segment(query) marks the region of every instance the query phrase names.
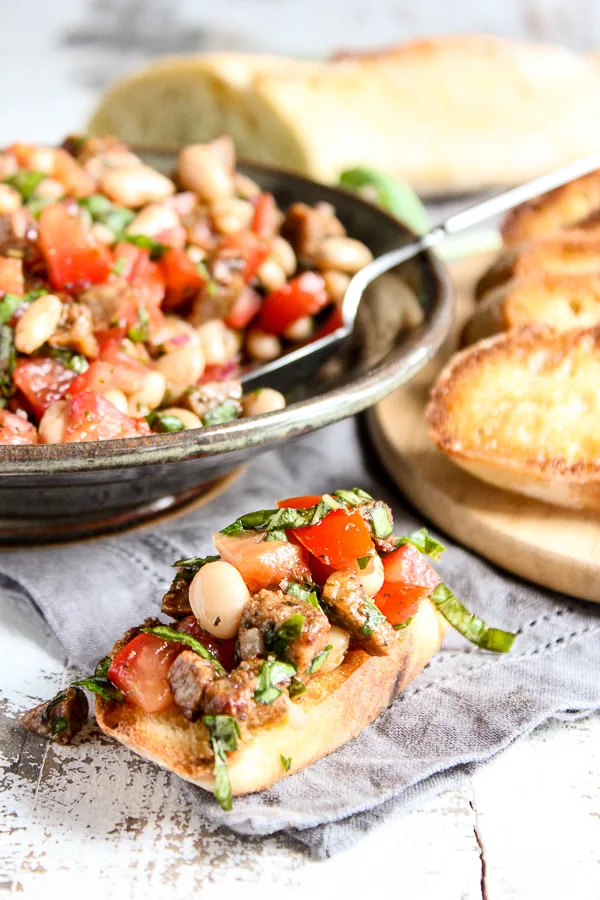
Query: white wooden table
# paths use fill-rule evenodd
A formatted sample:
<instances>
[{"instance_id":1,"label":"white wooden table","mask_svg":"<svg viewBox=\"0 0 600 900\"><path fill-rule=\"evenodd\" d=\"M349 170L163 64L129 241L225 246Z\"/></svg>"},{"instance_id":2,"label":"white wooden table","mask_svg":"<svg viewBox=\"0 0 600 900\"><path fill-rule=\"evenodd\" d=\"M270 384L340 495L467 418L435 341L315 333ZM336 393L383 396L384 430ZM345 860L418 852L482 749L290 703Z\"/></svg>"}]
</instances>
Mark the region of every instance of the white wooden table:
<instances>
[{"instance_id":1,"label":"white wooden table","mask_svg":"<svg viewBox=\"0 0 600 900\"><path fill-rule=\"evenodd\" d=\"M448 792L409 813L389 819L350 849L326 861L314 861L282 838L244 839L224 830L208 834L175 778L127 752L92 728L75 747L55 747L19 728L16 713L59 690L66 677L59 646L27 601L3 592L0 598L0 761L4 771L0 784L0 891L28 897L139 898L220 898L229 896L228 890L243 887L246 897L324 896L333 890L351 899L379 884L416 900L559 900L599 900L600 885L600 715L568 725L558 723L544 727L478 772L462 789Z\"/></svg>"}]
</instances>

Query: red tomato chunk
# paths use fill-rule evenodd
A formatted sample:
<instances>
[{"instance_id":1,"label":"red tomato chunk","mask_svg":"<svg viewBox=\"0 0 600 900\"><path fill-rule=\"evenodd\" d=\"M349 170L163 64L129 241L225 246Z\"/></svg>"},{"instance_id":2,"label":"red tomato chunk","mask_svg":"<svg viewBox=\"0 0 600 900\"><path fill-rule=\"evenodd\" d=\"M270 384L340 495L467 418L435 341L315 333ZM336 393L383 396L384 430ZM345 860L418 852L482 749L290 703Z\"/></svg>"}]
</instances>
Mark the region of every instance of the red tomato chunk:
<instances>
[{"instance_id":1,"label":"red tomato chunk","mask_svg":"<svg viewBox=\"0 0 600 900\"><path fill-rule=\"evenodd\" d=\"M37 433L35 428L31 424L21 417L6 410L0 409L0 444L17 446L37 443Z\"/></svg>"},{"instance_id":2,"label":"red tomato chunk","mask_svg":"<svg viewBox=\"0 0 600 900\"><path fill-rule=\"evenodd\" d=\"M241 574L249 590L254 592L278 583L285 578L297 581L309 581L311 574L304 560L301 548L287 541L264 541L264 532L254 532L238 536L227 536L217 532L212 536L217 551L224 560L235 566Z\"/></svg>"},{"instance_id":3,"label":"red tomato chunk","mask_svg":"<svg viewBox=\"0 0 600 900\"><path fill-rule=\"evenodd\" d=\"M63 398L75 378L75 373L60 361L49 357L20 358L13 374L14 383L25 396L35 416L41 418L48 407L57 401Z\"/></svg>"},{"instance_id":4,"label":"red tomato chunk","mask_svg":"<svg viewBox=\"0 0 600 900\"><path fill-rule=\"evenodd\" d=\"M73 213L62 204L50 204L41 210L39 222L39 239L42 252L45 258L51 283L54 288L61 289L71 286L105 282L111 273L112 256L107 248L97 242L88 226L77 213Z\"/></svg>"},{"instance_id":5,"label":"red tomato chunk","mask_svg":"<svg viewBox=\"0 0 600 900\"><path fill-rule=\"evenodd\" d=\"M126 699L140 708L146 713L157 713L169 708L174 701L167 677L171 664L180 652L184 649L184 645L164 640L153 634L141 633L126 645L114 658L107 674L110 681L122 691Z\"/></svg>"},{"instance_id":6,"label":"red tomato chunk","mask_svg":"<svg viewBox=\"0 0 600 900\"><path fill-rule=\"evenodd\" d=\"M370 555L374 552L374 546L368 529L360 513L356 511L349 513L344 510L334 510L316 525L293 529L291 532L297 541L320 561L339 570L353 565L358 558Z\"/></svg>"},{"instance_id":7,"label":"red tomato chunk","mask_svg":"<svg viewBox=\"0 0 600 900\"><path fill-rule=\"evenodd\" d=\"M92 441L135 437L150 434L150 428L144 419L134 419L122 413L111 403L99 395L90 391L84 391L71 397L68 402L66 413L66 424L63 442Z\"/></svg>"},{"instance_id":8,"label":"red tomato chunk","mask_svg":"<svg viewBox=\"0 0 600 900\"><path fill-rule=\"evenodd\" d=\"M384 585L373 600L392 625L402 624L417 612L420 601L431 593L441 581L437 573L418 550L410 544L405 544L383 558L385 577Z\"/></svg>"},{"instance_id":9,"label":"red tomato chunk","mask_svg":"<svg viewBox=\"0 0 600 900\"><path fill-rule=\"evenodd\" d=\"M278 335L300 318L316 314L330 302L323 277L319 274L314 272L304 272L279 290L273 292L266 297L258 320L258 327L266 332Z\"/></svg>"}]
</instances>

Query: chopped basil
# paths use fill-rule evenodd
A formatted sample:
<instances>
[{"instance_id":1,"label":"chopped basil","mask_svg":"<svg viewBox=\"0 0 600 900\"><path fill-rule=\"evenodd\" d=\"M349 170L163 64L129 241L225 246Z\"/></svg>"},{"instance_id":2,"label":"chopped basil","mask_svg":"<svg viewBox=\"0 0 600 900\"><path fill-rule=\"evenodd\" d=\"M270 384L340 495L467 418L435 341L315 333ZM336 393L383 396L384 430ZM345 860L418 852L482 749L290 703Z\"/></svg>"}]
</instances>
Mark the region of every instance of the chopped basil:
<instances>
[{"instance_id":1,"label":"chopped basil","mask_svg":"<svg viewBox=\"0 0 600 900\"><path fill-rule=\"evenodd\" d=\"M113 659L109 656L105 656L97 665L92 675L76 681L72 682L72 687L79 686L84 687L93 693L107 700L121 703L124 699L123 693L108 679L107 674Z\"/></svg>"},{"instance_id":2,"label":"chopped basil","mask_svg":"<svg viewBox=\"0 0 600 900\"><path fill-rule=\"evenodd\" d=\"M305 621L305 617L300 613L292 615L288 618L278 627L271 632L267 631L264 636L264 641L265 647L279 657L284 657L289 644L300 637Z\"/></svg>"},{"instance_id":3,"label":"chopped basil","mask_svg":"<svg viewBox=\"0 0 600 900\"><path fill-rule=\"evenodd\" d=\"M292 762L292 758L288 758L281 754L280 757L281 762L283 767L286 772L289 772L291 768Z\"/></svg>"},{"instance_id":4,"label":"chopped basil","mask_svg":"<svg viewBox=\"0 0 600 900\"><path fill-rule=\"evenodd\" d=\"M124 256L119 256L112 267L112 273L118 276L122 276L127 268L127 260Z\"/></svg>"},{"instance_id":5,"label":"chopped basil","mask_svg":"<svg viewBox=\"0 0 600 900\"><path fill-rule=\"evenodd\" d=\"M26 302L26 298L22 296L6 293L0 301L0 324L6 324L13 315L17 308Z\"/></svg>"},{"instance_id":6,"label":"chopped basil","mask_svg":"<svg viewBox=\"0 0 600 900\"><path fill-rule=\"evenodd\" d=\"M410 616L404 623L398 624L393 626L394 630L399 631L406 629L410 624L415 616Z\"/></svg>"},{"instance_id":7,"label":"chopped basil","mask_svg":"<svg viewBox=\"0 0 600 900\"><path fill-rule=\"evenodd\" d=\"M318 596L314 586L302 584L294 581L289 581L286 593L308 603L317 609L321 609L318 599Z\"/></svg>"},{"instance_id":8,"label":"chopped basil","mask_svg":"<svg viewBox=\"0 0 600 900\"><path fill-rule=\"evenodd\" d=\"M332 644L329 644L313 659L309 666L307 670L310 674L313 674L320 670L327 658L332 648Z\"/></svg>"},{"instance_id":9,"label":"chopped basil","mask_svg":"<svg viewBox=\"0 0 600 900\"><path fill-rule=\"evenodd\" d=\"M179 567L181 570L177 577L182 576L187 580L191 581L194 575L205 565L211 562L219 561L222 558L218 555L210 555L203 558L199 557L195 557L179 560L173 564L173 567Z\"/></svg>"},{"instance_id":10,"label":"chopped basil","mask_svg":"<svg viewBox=\"0 0 600 900\"><path fill-rule=\"evenodd\" d=\"M105 196L101 194L95 194L79 200L80 207L88 212L92 220L109 228L115 235L115 239L129 240L129 236L121 233L135 220L135 213L131 210L114 204Z\"/></svg>"},{"instance_id":11,"label":"chopped basil","mask_svg":"<svg viewBox=\"0 0 600 900\"><path fill-rule=\"evenodd\" d=\"M372 508L369 514L373 524L374 536L380 539L384 539L388 537L392 534L393 528L387 509L384 506Z\"/></svg>"},{"instance_id":12,"label":"chopped basil","mask_svg":"<svg viewBox=\"0 0 600 900\"><path fill-rule=\"evenodd\" d=\"M5 180L5 182L15 188L21 195L23 202L27 202L34 193L38 186L47 176L43 173L38 171L28 170L22 170Z\"/></svg>"},{"instance_id":13,"label":"chopped basil","mask_svg":"<svg viewBox=\"0 0 600 900\"><path fill-rule=\"evenodd\" d=\"M173 641L184 644L203 658L211 662L220 673L224 673L225 669L216 657L197 639L185 632L181 632L171 627L163 625L152 627L144 627L140 629L141 632L155 635L165 640Z\"/></svg>"},{"instance_id":14,"label":"chopped basil","mask_svg":"<svg viewBox=\"0 0 600 900\"><path fill-rule=\"evenodd\" d=\"M295 667L288 663L274 659L272 660L266 660L262 665L259 671L256 688L254 694L254 699L263 704L267 705L272 703L281 695L282 690L276 686L286 680L294 676L296 671Z\"/></svg>"},{"instance_id":15,"label":"chopped basil","mask_svg":"<svg viewBox=\"0 0 600 900\"><path fill-rule=\"evenodd\" d=\"M202 417L201 421L204 426L210 426L229 422L239 418L240 413L238 405L233 401L229 400L206 412Z\"/></svg>"},{"instance_id":16,"label":"chopped basil","mask_svg":"<svg viewBox=\"0 0 600 900\"><path fill-rule=\"evenodd\" d=\"M373 557L368 555L358 558L357 559L357 563L360 569L363 570L366 568L370 561Z\"/></svg>"},{"instance_id":17,"label":"chopped basil","mask_svg":"<svg viewBox=\"0 0 600 900\"><path fill-rule=\"evenodd\" d=\"M210 744L215 756L214 770L215 782L215 796L224 811L229 811L232 807L232 801L231 786L228 773L226 753L237 750L240 733L237 721L232 716L217 715L213 716L204 716L202 721L209 731Z\"/></svg>"},{"instance_id":18,"label":"chopped basil","mask_svg":"<svg viewBox=\"0 0 600 900\"><path fill-rule=\"evenodd\" d=\"M290 698L293 698L302 694L307 691L306 685L302 681L295 677L291 679L290 685L288 690Z\"/></svg>"},{"instance_id":19,"label":"chopped basil","mask_svg":"<svg viewBox=\"0 0 600 900\"><path fill-rule=\"evenodd\" d=\"M62 690L53 698L47 703L41 717L41 722L44 724L48 723L50 716L50 714L54 707L63 701L67 698L67 690Z\"/></svg>"},{"instance_id":20,"label":"chopped basil","mask_svg":"<svg viewBox=\"0 0 600 900\"><path fill-rule=\"evenodd\" d=\"M286 532L283 530L268 531L266 541L278 541L287 542L288 538Z\"/></svg>"},{"instance_id":21,"label":"chopped basil","mask_svg":"<svg viewBox=\"0 0 600 900\"><path fill-rule=\"evenodd\" d=\"M350 490L337 490L333 492L333 497L345 504L352 507L357 507L373 499L369 494L358 488L354 488Z\"/></svg>"},{"instance_id":22,"label":"chopped basil","mask_svg":"<svg viewBox=\"0 0 600 900\"><path fill-rule=\"evenodd\" d=\"M137 311L138 323L130 328L127 333L128 338L135 343L142 343L146 341L148 336L147 330L150 319L146 307L140 306Z\"/></svg>"},{"instance_id":23,"label":"chopped basil","mask_svg":"<svg viewBox=\"0 0 600 900\"><path fill-rule=\"evenodd\" d=\"M300 528L317 524L334 509L342 505L356 506L371 499L368 494L355 488L350 491L334 491L332 495L326 494L312 507L295 509L291 508L271 509L255 511L242 516L220 532L226 535L234 535L253 530L264 530L269 532ZM348 499L345 495L352 495L352 504ZM387 510L382 509L388 523Z\"/></svg>"},{"instance_id":24,"label":"chopped basil","mask_svg":"<svg viewBox=\"0 0 600 900\"><path fill-rule=\"evenodd\" d=\"M86 371L89 366L87 359L82 355L66 349L50 347L50 357L57 359L74 372L80 374Z\"/></svg>"},{"instance_id":25,"label":"chopped basil","mask_svg":"<svg viewBox=\"0 0 600 900\"><path fill-rule=\"evenodd\" d=\"M63 731L68 726L68 721L66 716L60 716L54 720L51 724L51 734L55 735Z\"/></svg>"},{"instance_id":26,"label":"chopped basil","mask_svg":"<svg viewBox=\"0 0 600 900\"><path fill-rule=\"evenodd\" d=\"M208 296L212 297L217 295L218 291L218 287L215 282L211 280L206 285L205 290Z\"/></svg>"},{"instance_id":27,"label":"chopped basil","mask_svg":"<svg viewBox=\"0 0 600 900\"><path fill-rule=\"evenodd\" d=\"M41 213L42 209L55 201L52 197L39 197L33 196L27 201L26 205L33 216L37 219Z\"/></svg>"},{"instance_id":28,"label":"chopped basil","mask_svg":"<svg viewBox=\"0 0 600 900\"><path fill-rule=\"evenodd\" d=\"M364 599L360 607L360 612L365 616L365 620L360 632L362 634L366 636L371 636L379 625L385 620L385 617L381 611L369 600Z\"/></svg>"},{"instance_id":29,"label":"chopped basil","mask_svg":"<svg viewBox=\"0 0 600 900\"><path fill-rule=\"evenodd\" d=\"M397 545L399 547L408 543L413 545L422 553L429 556L434 559L438 559L445 550L445 546L435 539L430 536L426 528L422 528L410 535L399 538Z\"/></svg>"},{"instance_id":30,"label":"chopped basil","mask_svg":"<svg viewBox=\"0 0 600 900\"><path fill-rule=\"evenodd\" d=\"M12 376L16 363L16 352L14 342L14 332L12 328L5 324L0 326L0 394L6 398L12 396L14 389L14 385Z\"/></svg>"},{"instance_id":31,"label":"chopped basil","mask_svg":"<svg viewBox=\"0 0 600 900\"><path fill-rule=\"evenodd\" d=\"M169 248L169 247L144 234L124 234L119 236L123 240L141 248L150 250L150 260L159 260Z\"/></svg>"},{"instance_id":32,"label":"chopped basil","mask_svg":"<svg viewBox=\"0 0 600 900\"><path fill-rule=\"evenodd\" d=\"M88 210L91 216L94 221L101 221L102 217L112 210L113 206L112 202L104 194L93 194L87 197L81 198L78 202L80 207Z\"/></svg>"},{"instance_id":33,"label":"chopped basil","mask_svg":"<svg viewBox=\"0 0 600 900\"><path fill-rule=\"evenodd\" d=\"M162 433L177 432L186 429L183 421L177 416L157 411L153 411L144 418L153 431L157 433Z\"/></svg>"},{"instance_id":34,"label":"chopped basil","mask_svg":"<svg viewBox=\"0 0 600 900\"><path fill-rule=\"evenodd\" d=\"M441 583L435 589L429 598L448 622L468 640L483 649L495 652L509 652L517 635L489 626L480 618L470 613L462 603L445 584Z\"/></svg>"}]
</instances>

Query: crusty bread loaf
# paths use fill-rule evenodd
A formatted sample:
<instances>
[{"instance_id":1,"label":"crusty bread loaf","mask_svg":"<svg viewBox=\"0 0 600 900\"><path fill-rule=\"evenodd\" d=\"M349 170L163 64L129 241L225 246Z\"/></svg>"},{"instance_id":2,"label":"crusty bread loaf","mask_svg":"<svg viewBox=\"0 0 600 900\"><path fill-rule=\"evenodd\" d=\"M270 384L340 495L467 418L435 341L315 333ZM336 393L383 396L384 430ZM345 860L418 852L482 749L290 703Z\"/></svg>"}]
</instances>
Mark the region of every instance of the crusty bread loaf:
<instances>
[{"instance_id":1,"label":"crusty bread loaf","mask_svg":"<svg viewBox=\"0 0 600 900\"><path fill-rule=\"evenodd\" d=\"M434 387L427 412L430 436L440 450L472 474L496 486L561 506L600 511L600 326L585 330L556 333L544 328L514 330L479 343L455 356L441 373Z\"/></svg>"},{"instance_id":2,"label":"crusty bread loaf","mask_svg":"<svg viewBox=\"0 0 600 900\"><path fill-rule=\"evenodd\" d=\"M487 293L468 322L463 333L463 343L470 344L504 330L538 324L547 325L558 331L585 328L600 324L600 254L596 258L596 273L576 275L543 274L514 279Z\"/></svg>"},{"instance_id":3,"label":"crusty bread loaf","mask_svg":"<svg viewBox=\"0 0 600 900\"><path fill-rule=\"evenodd\" d=\"M113 133L138 146L178 147L187 142L205 141L229 131L243 156L292 168L319 180L335 181L345 167L368 164L406 181L424 195L468 191L523 181L600 147L600 117L596 115L600 93L600 62L593 56L581 56L560 48L479 36L459 36L417 41L378 53L348 56L324 63L251 55L219 54L163 60L119 81L106 95L89 124L93 133Z\"/></svg>"},{"instance_id":4,"label":"crusty bread loaf","mask_svg":"<svg viewBox=\"0 0 600 900\"><path fill-rule=\"evenodd\" d=\"M305 714L304 724L300 728L287 718L245 731L238 750L228 756L228 769L234 796L264 789L331 752L357 735L378 716L423 668L439 648L448 626L433 604L426 598L408 627L398 633L391 655L387 657L371 657L361 650L350 650L341 666L329 673L318 674L309 681L307 692L294 702ZM214 758L208 744L206 727L200 722L190 722L174 708L162 713L146 714L131 704L117 704L98 698L96 704L96 718L102 730L145 758L208 790L214 787L213 770ZM283 769L281 755L292 759L289 773Z\"/></svg>"}]
</instances>

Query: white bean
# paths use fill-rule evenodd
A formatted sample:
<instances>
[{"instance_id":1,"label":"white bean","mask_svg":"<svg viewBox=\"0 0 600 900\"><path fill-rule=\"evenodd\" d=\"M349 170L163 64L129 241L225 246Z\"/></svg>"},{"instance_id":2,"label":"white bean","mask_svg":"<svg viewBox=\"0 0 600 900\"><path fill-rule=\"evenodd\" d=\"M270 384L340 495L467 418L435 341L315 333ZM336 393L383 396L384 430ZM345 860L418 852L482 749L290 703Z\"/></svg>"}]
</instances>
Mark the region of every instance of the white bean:
<instances>
[{"instance_id":1,"label":"white bean","mask_svg":"<svg viewBox=\"0 0 600 900\"><path fill-rule=\"evenodd\" d=\"M341 303L344 297L351 279L347 273L332 269L326 270L322 273L328 295L336 303Z\"/></svg>"},{"instance_id":2,"label":"white bean","mask_svg":"<svg viewBox=\"0 0 600 900\"><path fill-rule=\"evenodd\" d=\"M374 597L379 591L383 585L384 581L384 568L381 558L376 554L372 556L364 569L358 569L357 574L359 580L367 596Z\"/></svg>"},{"instance_id":3,"label":"white bean","mask_svg":"<svg viewBox=\"0 0 600 900\"><path fill-rule=\"evenodd\" d=\"M165 415L174 416L180 419L184 426L185 431L198 428L202 426L201 421L198 416L189 410L178 407L169 407L169 408L161 410L161 414Z\"/></svg>"},{"instance_id":4,"label":"white bean","mask_svg":"<svg viewBox=\"0 0 600 900\"><path fill-rule=\"evenodd\" d=\"M157 408L164 398L167 385L166 378L162 373L150 370L144 377L143 383L141 389L130 396L128 400L128 413L131 417L136 418L148 415L149 412Z\"/></svg>"},{"instance_id":5,"label":"white bean","mask_svg":"<svg viewBox=\"0 0 600 900\"><path fill-rule=\"evenodd\" d=\"M349 273L355 273L369 263L373 258L371 251L360 241L346 237L328 237L321 242L316 252L314 261L319 268L326 269L335 269Z\"/></svg>"},{"instance_id":6,"label":"white bean","mask_svg":"<svg viewBox=\"0 0 600 900\"><path fill-rule=\"evenodd\" d=\"M27 152L26 163L26 168L49 175L53 174L56 158L56 148L34 147Z\"/></svg>"},{"instance_id":7,"label":"white bean","mask_svg":"<svg viewBox=\"0 0 600 900\"><path fill-rule=\"evenodd\" d=\"M38 430L38 438L39 442L48 444L61 443L63 439L66 422L66 411L67 403L63 400L59 400L52 404L44 413L39 423Z\"/></svg>"},{"instance_id":8,"label":"white bean","mask_svg":"<svg viewBox=\"0 0 600 900\"><path fill-rule=\"evenodd\" d=\"M287 280L286 274L280 264L273 258L267 258L261 265L256 273L259 280L265 289L270 292L277 291L285 285Z\"/></svg>"},{"instance_id":9,"label":"white bean","mask_svg":"<svg viewBox=\"0 0 600 900\"><path fill-rule=\"evenodd\" d=\"M129 412L128 399L121 390L115 389L111 389L104 392L103 397L108 401L122 413L128 416Z\"/></svg>"},{"instance_id":10,"label":"white bean","mask_svg":"<svg viewBox=\"0 0 600 900\"><path fill-rule=\"evenodd\" d=\"M260 195L262 191L259 185L250 178L241 172L236 172L234 178L234 187L235 193L244 199L251 199Z\"/></svg>"},{"instance_id":11,"label":"white bean","mask_svg":"<svg viewBox=\"0 0 600 900\"><path fill-rule=\"evenodd\" d=\"M336 625L332 625L328 636L327 643L333 645L324 663L320 668L319 673L324 673L332 671L342 663L348 650L349 642L349 633Z\"/></svg>"},{"instance_id":12,"label":"white bean","mask_svg":"<svg viewBox=\"0 0 600 900\"><path fill-rule=\"evenodd\" d=\"M93 224L91 228L92 233L97 241L103 244L108 245L115 243L116 237L114 232L104 224L98 222Z\"/></svg>"},{"instance_id":13,"label":"white bean","mask_svg":"<svg viewBox=\"0 0 600 900\"><path fill-rule=\"evenodd\" d=\"M239 629L243 610L250 598L250 593L239 571L230 563L220 560L205 564L194 576L189 589L189 599L191 608L201 627L217 638L228 639L235 637Z\"/></svg>"},{"instance_id":14,"label":"white bean","mask_svg":"<svg viewBox=\"0 0 600 900\"><path fill-rule=\"evenodd\" d=\"M213 202L211 210L213 224L217 231L224 235L230 235L250 227L254 214L254 206L247 201L236 197L231 196L217 199Z\"/></svg>"},{"instance_id":15,"label":"white bean","mask_svg":"<svg viewBox=\"0 0 600 900\"><path fill-rule=\"evenodd\" d=\"M177 175L178 179L183 188L196 192L200 198L206 201L213 201L219 198L230 196L234 189L233 170L211 144L194 144L183 148L178 156Z\"/></svg>"},{"instance_id":16,"label":"white bean","mask_svg":"<svg viewBox=\"0 0 600 900\"><path fill-rule=\"evenodd\" d=\"M180 225L180 220L178 215L174 209L164 203L151 203L140 212L126 230L128 234L137 235L145 235L149 237L154 237L161 232L174 228Z\"/></svg>"},{"instance_id":17,"label":"white bean","mask_svg":"<svg viewBox=\"0 0 600 900\"><path fill-rule=\"evenodd\" d=\"M257 361L269 361L278 357L282 351L281 343L277 336L266 333L256 329L247 333L246 340L246 348L250 356Z\"/></svg>"},{"instance_id":18,"label":"white bean","mask_svg":"<svg viewBox=\"0 0 600 900\"><path fill-rule=\"evenodd\" d=\"M41 198L57 200L65 196L65 189L62 183L54 178L45 178L40 181L35 190L35 196Z\"/></svg>"},{"instance_id":19,"label":"white bean","mask_svg":"<svg viewBox=\"0 0 600 900\"><path fill-rule=\"evenodd\" d=\"M311 316L305 316L298 319L286 327L283 332L283 336L289 341L298 342L306 340L312 336L314 324Z\"/></svg>"},{"instance_id":20,"label":"white bean","mask_svg":"<svg viewBox=\"0 0 600 900\"><path fill-rule=\"evenodd\" d=\"M248 417L261 415L279 410L285 408L286 404L285 397L279 391L269 388L263 388L248 394L242 398L242 404L244 415Z\"/></svg>"},{"instance_id":21,"label":"white bean","mask_svg":"<svg viewBox=\"0 0 600 900\"><path fill-rule=\"evenodd\" d=\"M19 168L17 160L13 153L5 152L0 154L0 180L4 180L16 174Z\"/></svg>"},{"instance_id":22,"label":"white bean","mask_svg":"<svg viewBox=\"0 0 600 900\"><path fill-rule=\"evenodd\" d=\"M22 205L22 199L20 193L13 187L9 185L0 184L0 214L12 213Z\"/></svg>"},{"instance_id":23,"label":"white bean","mask_svg":"<svg viewBox=\"0 0 600 900\"><path fill-rule=\"evenodd\" d=\"M280 236L277 236L271 239L271 251L274 258L279 264L288 277L295 273L297 266L297 262L295 253L291 245L286 239Z\"/></svg>"},{"instance_id":24,"label":"white bean","mask_svg":"<svg viewBox=\"0 0 600 900\"><path fill-rule=\"evenodd\" d=\"M204 371L205 365L204 353L201 346L194 346L186 344L167 353L156 361L154 368L166 378L168 398L172 401L179 399L189 387L196 384Z\"/></svg>"},{"instance_id":25,"label":"white bean","mask_svg":"<svg viewBox=\"0 0 600 900\"><path fill-rule=\"evenodd\" d=\"M223 365L234 358L238 350L238 340L236 334L226 326L222 319L211 319L196 329L204 352L206 365Z\"/></svg>"},{"instance_id":26,"label":"white bean","mask_svg":"<svg viewBox=\"0 0 600 900\"><path fill-rule=\"evenodd\" d=\"M136 165L135 167L104 170L99 187L115 202L125 207L136 208L152 202L164 200L175 192L175 188L173 182L165 176L148 166L142 165Z\"/></svg>"},{"instance_id":27,"label":"white bean","mask_svg":"<svg viewBox=\"0 0 600 900\"><path fill-rule=\"evenodd\" d=\"M111 169L116 169L133 168L142 164L140 159L134 154L128 151L108 151L97 154L89 159L84 164L84 170L97 181L101 179L106 170Z\"/></svg>"},{"instance_id":28,"label":"white bean","mask_svg":"<svg viewBox=\"0 0 600 900\"><path fill-rule=\"evenodd\" d=\"M198 346L202 343L195 327L185 320L175 315L167 315L159 325L151 323L148 328L148 339L150 344L155 347L159 347L166 353L188 344Z\"/></svg>"},{"instance_id":29,"label":"white bean","mask_svg":"<svg viewBox=\"0 0 600 900\"><path fill-rule=\"evenodd\" d=\"M31 354L45 343L52 335L56 329L62 316L63 308L61 301L58 297L52 294L46 294L33 302L26 310L17 323L15 330L15 347L20 353Z\"/></svg>"}]
</instances>

